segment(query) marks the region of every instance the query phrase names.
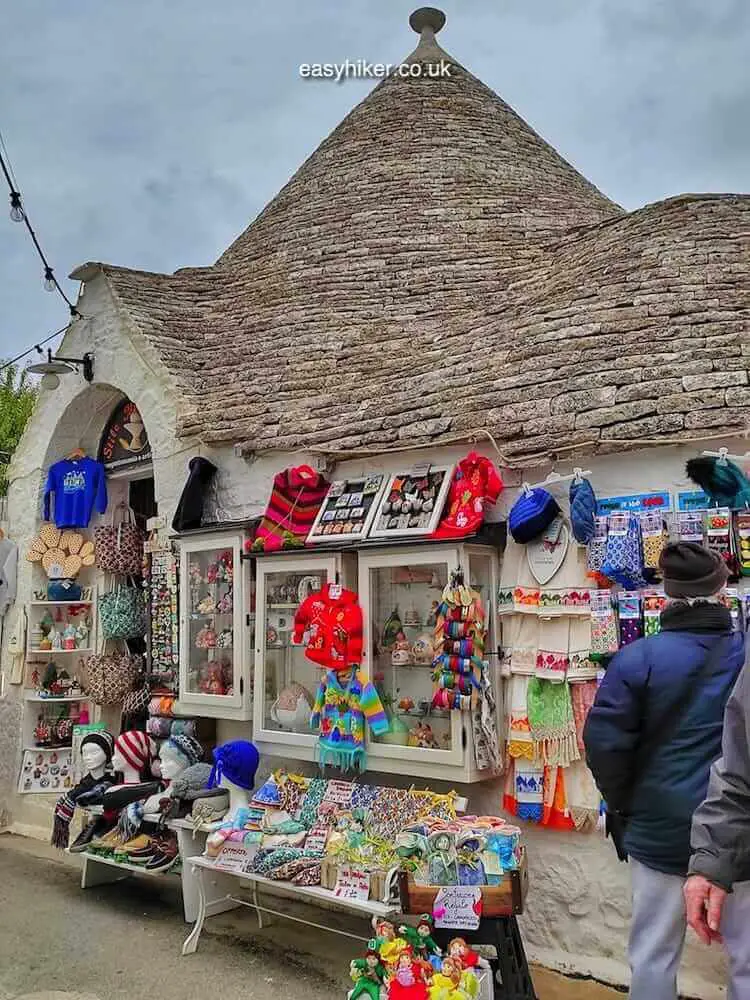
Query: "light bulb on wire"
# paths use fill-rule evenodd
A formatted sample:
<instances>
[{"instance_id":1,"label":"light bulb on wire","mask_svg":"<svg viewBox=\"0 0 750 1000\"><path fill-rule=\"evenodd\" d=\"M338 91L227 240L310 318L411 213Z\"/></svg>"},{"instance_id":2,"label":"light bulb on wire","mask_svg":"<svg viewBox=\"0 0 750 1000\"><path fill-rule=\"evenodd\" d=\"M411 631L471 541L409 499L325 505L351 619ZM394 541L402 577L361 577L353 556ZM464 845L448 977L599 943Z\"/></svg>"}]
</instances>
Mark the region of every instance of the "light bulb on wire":
<instances>
[{"instance_id":1,"label":"light bulb on wire","mask_svg":"<svg viewBox=\"0 0 750 1000\"><path fill-rule=\"evenodd\" d=\"M15 222L19 223L24 221L25 215L22 205L20 192L12 190L10 193L10 202L11 206L10 213L10 219Z\"/></svg>"},{"instance_id":2,"label":"light bulb on wire","mask_svg":"<svg viewBox=\"0 0 750 1000\"><path fill-rule=\"evenodd\" d=\"M44 287L47 292L54 292L56 289L56 282L54 276L53 269L46 265L44 276Z\"/></svg>"}]
</instances>

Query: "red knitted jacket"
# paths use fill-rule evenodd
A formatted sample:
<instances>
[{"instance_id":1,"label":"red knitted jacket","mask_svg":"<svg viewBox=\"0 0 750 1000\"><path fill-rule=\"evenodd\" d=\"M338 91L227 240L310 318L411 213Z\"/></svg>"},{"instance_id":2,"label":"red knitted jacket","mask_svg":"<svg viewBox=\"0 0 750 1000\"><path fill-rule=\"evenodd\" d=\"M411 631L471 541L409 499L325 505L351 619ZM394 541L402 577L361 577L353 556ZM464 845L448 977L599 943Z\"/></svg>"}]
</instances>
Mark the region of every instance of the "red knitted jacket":
<instances>
[{"instance_id":1,"label":"red knitted jacket","mask_svg":"<svg viewBox=\"0 0 750 1000\"><path fill-rule=\"evenodd\" d=\"M363 650L363 617L356 593L341 588L339 597L331 597L332 585L327 583L319 592L310 595L297 610L295 617L293 643L301 644L306 633L308 634L306 656L320 666L335 670L343 670L352 665L361 665Z\"/></svg>"}]
</instances>

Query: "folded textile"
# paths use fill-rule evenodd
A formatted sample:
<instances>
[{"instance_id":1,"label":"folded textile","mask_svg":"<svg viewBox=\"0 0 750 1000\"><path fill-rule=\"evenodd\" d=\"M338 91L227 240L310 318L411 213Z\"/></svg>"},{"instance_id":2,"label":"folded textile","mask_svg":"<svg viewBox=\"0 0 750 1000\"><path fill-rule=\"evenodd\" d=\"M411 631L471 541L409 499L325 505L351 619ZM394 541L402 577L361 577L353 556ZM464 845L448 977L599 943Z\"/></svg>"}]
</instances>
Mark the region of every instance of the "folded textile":
<instances>
[{"instance_id":1,"label":"folded textile","mask_svg":"<svg viewBox=\"0 0 750 1000\"><path fill-rule=\"evenodd\" d=\"M542 759L546 764L567 767L571 762L579 759L580 755L576 739L575 723L571 701L570 688L568 683L557 684L534 677L530 679L527 694L528 719L536 757Z\"/></svg>"}]
</instances>

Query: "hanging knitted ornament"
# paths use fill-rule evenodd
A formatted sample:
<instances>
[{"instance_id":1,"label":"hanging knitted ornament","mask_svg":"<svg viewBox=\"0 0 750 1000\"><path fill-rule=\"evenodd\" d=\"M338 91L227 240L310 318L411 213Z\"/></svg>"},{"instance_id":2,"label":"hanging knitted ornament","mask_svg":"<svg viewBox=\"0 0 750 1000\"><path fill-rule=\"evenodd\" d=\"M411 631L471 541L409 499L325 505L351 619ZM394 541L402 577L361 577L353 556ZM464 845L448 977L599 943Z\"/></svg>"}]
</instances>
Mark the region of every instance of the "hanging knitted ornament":
<instances>
[{"instance_id":1,"label":"hanging knitted ornament","mask_svg":"<svg viewBox=\"0 0 750 1000\"><path fill-rule=\"evenodd\" d=\"M472 706L472 694L479 686L478 680L484 667L484 649L486 638L486 624L485 613L478 593L464 586L463 577L457 572L443 591L442 600L438 610L434 644L436 656L433 662L433 674L434 690L432 707L440 709L457 709L468 711Z\"/></svg>"},{"instance_id":2,"label":"hanging knitted ornament","mask_svg":"<svg viewBox=\"0 0 750 1000\"><path fill-rule=\"evenodd\" d=\"M541 534L552 522L560 512L560 508L552 495L544 489L539 487L523 491L511 509L508 516L508 526L514 540L520 544L525 544Z\"/></svg>"},{"instance_id":3,"label":"hanging knitted ornament","mask_svg":"<svg viewBox=\"0 0 750 1000\"><path fill-rule=\"evenodd\" d=\"M546 764L567 767L573 761L578 760L580 756L577 744L576 730L568 682L557 684L534 677L530 679L527 694L528 718L536 757L542 759Z\"/></svg>"},{"instance_id":4,"label":"hanging knitted ornament","mask_svg":"<svg viewBox=\"0 0 750 1000\"><path fill-rule=\"evenodd\" d=\"M750 506L750 482L740 468L726 458L704 456L689 460L686 465L686 471L689 478L706 492L715 504L733 509L743 509Z\"/></svg>"},{"instance_id":5,"label":"hanging knitted ornament","mask_svg":"<svg viewBox=\"0 0 750 1000\"><path fill-rule=\"evenodd\" d=\"M594 536L594 524L597 506L597 500L590 482L586 479L578 479L571 483L569 495L570 503L570 515L572 531L576 541L582 544L588 544Z\"/></svg>"}]
</instances>

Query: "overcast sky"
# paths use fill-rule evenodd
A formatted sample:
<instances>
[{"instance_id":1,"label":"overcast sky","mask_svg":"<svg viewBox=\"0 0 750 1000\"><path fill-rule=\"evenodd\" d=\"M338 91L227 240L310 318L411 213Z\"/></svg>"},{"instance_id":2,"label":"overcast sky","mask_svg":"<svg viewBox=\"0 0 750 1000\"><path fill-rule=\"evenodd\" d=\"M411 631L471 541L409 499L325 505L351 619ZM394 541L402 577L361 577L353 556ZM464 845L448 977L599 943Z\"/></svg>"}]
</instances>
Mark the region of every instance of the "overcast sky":
<instances>
[{"instance_id":1,"label":"overcast sky","mask_svg":"<svg viewBox=\"0 0 750 1000\"><path fill-rule=\"evenodd\" d=\"M412 51L417 39L408 26L408 15L417 3L398 0L85 0L0 0L0 124L30 217L70 297L78 287L64 278L77 264L90 259L161 271L211 263L273 196L303 160L374 84L301 80L299 63L351 59L396 62ZM613 199L629 208L685 191L750 191L750 1L736 0L455 0L442 4L448 22L439 39L444 48L503 97L569 160ZM0 357L14 354L66 322L64 303L42 289L40 266L21 226L12 224L0 201Z\"/></svg>"}]
</instances>

